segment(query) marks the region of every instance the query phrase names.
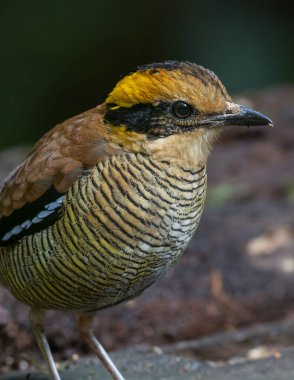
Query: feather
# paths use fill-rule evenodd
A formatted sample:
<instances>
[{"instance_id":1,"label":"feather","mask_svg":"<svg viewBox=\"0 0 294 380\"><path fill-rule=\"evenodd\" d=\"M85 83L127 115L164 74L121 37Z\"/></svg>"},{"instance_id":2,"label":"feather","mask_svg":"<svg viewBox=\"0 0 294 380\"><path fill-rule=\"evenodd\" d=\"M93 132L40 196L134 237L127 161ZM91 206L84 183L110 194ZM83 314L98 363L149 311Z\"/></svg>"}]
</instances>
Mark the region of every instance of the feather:
<instances>
[{"instance_id":1,"label":"feather","mask_svg":"<svg viewBox=\"0 0 294 380\"><path fill-rule=\"evenodd\" d=\"M26 204L34 202L44 195L52 187L60 194L65 193L69 188L82 174L84 170L91 167L108 155L103 148L105 146L104 139L106 135L100 108L98 107L94 109L72 118L57 126L43 136L24 160L8 177L0 190L0 218L7 217L17 210L23 208Z\"/></svg>"},{"instance_id":2,"label":"feather","mask_svg":"<svg viewBox=\"0 0 294 380\"><path fill-rule=\"evenodd\" d=\"M58 219L60 210L64 200L65 196L55 190L52 185L44 194L35 200L27 203L22 207L13 211L9 216L3 216L0 220L0 246L5 246L16 242L23 237L38 232L54 223Z\"/></svg>"}]
</instances>

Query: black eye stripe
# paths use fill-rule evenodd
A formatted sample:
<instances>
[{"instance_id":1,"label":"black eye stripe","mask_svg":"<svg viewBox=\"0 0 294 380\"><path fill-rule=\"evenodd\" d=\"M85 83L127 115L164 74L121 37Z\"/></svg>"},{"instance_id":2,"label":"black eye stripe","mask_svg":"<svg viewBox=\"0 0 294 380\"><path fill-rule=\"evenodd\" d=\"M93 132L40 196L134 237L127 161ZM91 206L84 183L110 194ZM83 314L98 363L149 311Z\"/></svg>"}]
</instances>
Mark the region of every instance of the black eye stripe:
<instances>
[{"instance_id":1,"label":"black eye stripe","mask_svg":"<svg viewBox=\"0 0 294 380\"><path fill-rule=\"evenodd\" d=\"M194 109L192 106L185 102L181 101L177 101L173 103L171 109L171 113L176 117L181 119L185 119L191 117L194 113Z\"/></svg>"},{"instance_id":2,"label":"black eye stripe","mask_svg":"<svg viewBox=\"0 0 294 380\"><path fill-rule=\"evenodd\" d=\"M182 101L178 101L171 104L167 102L145 103L136 104L130 107L124 107L113 104L107 104L107 110L104 117L104 122L113 126L116 127L124 126L128 130L146 134L149 139L154 139L168 136L175 133L180 133L187 132L189 129L194 128L194 124L192 116L199 113L190 105ZM182 109L182 113L177 116L173 114L172 108L174 104L179 102L184 103L185 113Z\"/></svg>"}]
</instances>

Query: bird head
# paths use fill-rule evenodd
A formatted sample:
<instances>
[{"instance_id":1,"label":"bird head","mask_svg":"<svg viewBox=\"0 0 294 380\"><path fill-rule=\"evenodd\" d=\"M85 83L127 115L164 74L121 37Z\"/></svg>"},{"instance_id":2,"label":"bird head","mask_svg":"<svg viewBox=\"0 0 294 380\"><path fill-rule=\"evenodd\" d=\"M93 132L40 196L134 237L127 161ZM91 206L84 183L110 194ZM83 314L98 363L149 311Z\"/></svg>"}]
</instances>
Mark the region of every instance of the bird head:
<instances>
[{"instance_id":1,"label":"bird head","mask_svg":"<svg viewBox=\"0 0 294 380\"><path fill-rule=\"evenodd\" d=\"M216 75L201 66L186 62L169 61L139 67L119 81L104 103L93 109L76 116L58 125L40 139L26 158L7 179L0 191L0 217L6 217L30 203L37 201L51 190L64 194L76 180L87 170L110 157L132 153L139 153L149 155L153 158L168 161L178 167L192 169L203 166L206 162L212 143L225 125L242 125L246 126L261 125L273 126L271 120L262 114L234 103Z\"/></svg>"},{"instance_id":2,"label":"bird head","mask_svg":"<svg viewBox=\"0 0 294 380\"><path fill-rule=\"evenodd\" d=\"M114 88L106 100L104 122L110 125L112 136L117 136L122 145L126 144L128 150L134 149L173 160L183 159L186 163L191 161L192 165L205 163L212 144L224 125L243 125L247 126L260 125L272 125L271 120L260 113L237 104L233 103L224 86L213 72L195 64L187 62L166 61L168 62L158 63L141 66L121 79Z\"/></svg>"}]
</instances>

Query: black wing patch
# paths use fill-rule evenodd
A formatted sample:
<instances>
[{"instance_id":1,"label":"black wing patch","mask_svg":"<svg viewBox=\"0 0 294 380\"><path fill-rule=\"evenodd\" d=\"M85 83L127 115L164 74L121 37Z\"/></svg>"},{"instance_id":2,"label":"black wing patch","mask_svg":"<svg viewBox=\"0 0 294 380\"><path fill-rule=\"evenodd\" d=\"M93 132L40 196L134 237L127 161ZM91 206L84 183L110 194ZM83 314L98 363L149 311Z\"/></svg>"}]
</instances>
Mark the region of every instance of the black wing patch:
<instances>
[{"instance_id":1,"label":"black wing patch","mask_svg":"<svg viewBox=\"0 0 294 380\"><path fill-rule=\"evenodd\" d=\"M16 210L7 217L2 217L0 220L0 246L6 246L14 243L23 237L40 231L49 226L54 224L59 217L59 211L64 201L65 195L58 192L52 187L44 193L41 197L34 201L26 204L21 208Z\"/></svg>"}]
</instances>

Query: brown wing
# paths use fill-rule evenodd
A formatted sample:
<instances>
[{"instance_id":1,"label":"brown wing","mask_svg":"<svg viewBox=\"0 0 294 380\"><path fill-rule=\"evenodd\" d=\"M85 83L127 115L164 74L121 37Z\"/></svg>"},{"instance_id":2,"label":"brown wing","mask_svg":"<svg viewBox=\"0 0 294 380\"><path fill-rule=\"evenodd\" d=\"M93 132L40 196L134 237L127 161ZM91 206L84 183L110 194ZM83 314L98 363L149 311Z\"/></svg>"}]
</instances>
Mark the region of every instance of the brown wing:
<instances>
[{"instance_id":1,"label":"brown wing","mask_svg":"<svg viewBox=\"0 0 294 380\"><path fill-rule=\"evenodd\" d=\"M118 144L108 142L112 134L103 121L104 109L102 105L94 109L72 118L57 126L43 136L24 160L6 179L0 191L0 246L5 246L15 243L24 236L33 234L54 223L59 217L59 211L63 203L64 194L84 170L91 167L111 154L117 153L121 150Z\"/></svg>"},{"instance_id":2,"label":"brown wing","mask_svg":"<svg viewBox=\"0 0 294 380\"><path fill-rule=\"evenodd\" d=\"M109 139L112 135L103 121L103 105L74 117L58 125L42 137L25 159L6 179L0 191L0 246L6 246L14 243L24 236L33 234L54 223L59 217L59 211L63 202L64 194L83 172L109 155L115 153L120 149L118 144L109 143Z\"/></svg>"},{"instance_id":3,"label":"brown wing","mask_svg":"<svg viewBox=\"0 0 294 380\"><path fill-rule=\"evenodd\" d=\"M104 160L111 155L133 150L138 151L138 139L145 137L131 132L127 138L124 128L113 127L109 124L105 124L103 119L106 105L103 105L72 118L57 126L43 136L24 160L7 178L0 191L0 247L13 244L24 236L28 236L53 224L60 216L59 212L64 200L64 194L85 170Z\"/></svg>"},{"instance_id":4,"label":"brown wing","mask_svg":"<svg viewBox=\"0 0 294 380\"><path fill-rule=\"evenodd\" d=\"M42 137L25 159L8 177L5 181L0 191L0 217L8 217L13 212L38 199L49 189L53 186L56 191L60 193L65 193L72 184L82 173L84 169L92 166L104 157L104 128L101 109L97 108L67 120L63 123L58 125Z\"/></svg>"}]
</instances>

